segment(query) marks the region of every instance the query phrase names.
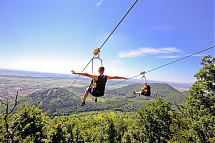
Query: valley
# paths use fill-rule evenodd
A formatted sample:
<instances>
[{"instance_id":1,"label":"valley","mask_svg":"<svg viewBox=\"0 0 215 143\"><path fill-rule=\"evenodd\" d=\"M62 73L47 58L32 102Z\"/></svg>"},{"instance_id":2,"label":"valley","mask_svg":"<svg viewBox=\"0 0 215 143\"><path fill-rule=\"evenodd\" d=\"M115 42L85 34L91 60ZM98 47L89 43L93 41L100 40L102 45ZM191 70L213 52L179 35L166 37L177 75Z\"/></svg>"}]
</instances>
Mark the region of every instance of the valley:
<instances>
[{"instance_id":1,"label":"valley","mask_svg":"<svg viewBox=\"0 0 215 143\"><path fill-rule=\"evenodd\" d=\"M109 110L125 112L134 112L144 106L148 100L154 100L158 97L162 97L166 101L173 101L179 103L183 103L188 95L186 92L179 92L178 90L166 83L149 83L152 89L151 95L150 97L133 95L133 91L139 91L141 88L141 83L137 83L138 81L137 79L130 82L126 82L120 85L114 85L116 81L108 81L106 91L104 96L98 99L98 103L93 102L94 97L89 96L86 102L87 105L83 107L80 106L81 101L86 88L89 86L90 79L84 78L80 78L75 86L70 86L75 77L71 75L56 74L46 73L28 72L22 71L4 70L0 70L1 76L0 76L2 84L1 83L0 90L1 94L0 96L2 99L11 98L15 95L16 90L18 89L20 97L18 102L19 106L23 104L29 104L43 110L47 115L51 117L63 115L68 115L80 113L84 112L99 111L104 111Z\"/></svg>"}]
</instances>

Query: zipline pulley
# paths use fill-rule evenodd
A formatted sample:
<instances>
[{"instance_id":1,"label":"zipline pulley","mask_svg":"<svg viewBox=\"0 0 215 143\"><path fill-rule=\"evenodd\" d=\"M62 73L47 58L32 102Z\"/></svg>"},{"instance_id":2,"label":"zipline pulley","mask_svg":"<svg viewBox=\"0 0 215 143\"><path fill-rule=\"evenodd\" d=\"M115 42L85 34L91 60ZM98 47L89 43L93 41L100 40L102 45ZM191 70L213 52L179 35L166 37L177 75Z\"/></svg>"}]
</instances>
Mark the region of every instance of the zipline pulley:
<instances>
[{"instance_id":1,"label":"zipline pulley","mask_svg":"<svg viewBox=\"0 0 215 143\"><path fill-rule=\"evenodd\" d=\"M96 59L100 60L101 64L102 67L102 59L100 57L100 50L101 49L97 48L96 49L95 48L93 52L94 56L91 61L92 61L92 76L93 74L93 61ZM94 79L92 79L92 83L91 83L94 87L95 89L97 85L96 84Z\"/></svg>"},{"instance_id":2,"label":"zipline pulley","mask_svg":"<svg viewBox=\"0 0 215 143\"><path fill-rule=\"evenodd\" d=\"M144 77L146 83L145 71L143 71L139 74L143 76L141 78L143 79Z\"/></svg>"},{"instance_id":3,"label":"zipline pulley","mask_svg":"<svg viewBox=\"0 0 215 143\"><path fill-rule=\"evenodd\" d=\"M93 54L96 55L100 53L100 49L99 48L95 48L97 49L94 49Z\"/></svg>"},{"instance_id":4,"label":"zipline pulley","mask_svg":"<svg viewBox=\"0 0 215 143\"><path fill-rule=\"evenodd\" d=\"M93 73L93 60L96 59L100 60L101 64L102 67L102 59L100 57L100 50L101 49L97 48L96 49L95 48L93 52L94 56L91 61L92 61L92 75Z\"/></svg>"}]
</instances>

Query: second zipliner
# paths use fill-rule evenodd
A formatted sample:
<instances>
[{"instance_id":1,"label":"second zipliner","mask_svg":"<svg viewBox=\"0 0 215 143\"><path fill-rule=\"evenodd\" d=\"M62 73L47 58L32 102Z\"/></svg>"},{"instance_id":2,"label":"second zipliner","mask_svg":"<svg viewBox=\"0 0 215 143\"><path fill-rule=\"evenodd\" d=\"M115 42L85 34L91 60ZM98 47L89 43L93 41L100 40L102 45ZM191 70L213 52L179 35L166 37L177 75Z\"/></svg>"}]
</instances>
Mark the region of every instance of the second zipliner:
<instances>
[{"instance_id":1,"label":"second zipliner","mask_svg":"<svg viewBox=\"0 0 215 143\"><path fill-rule=\"evenodd\" d=\"M146 80L145 71L144 71L139 74L143 76L141 77L143 81L143 77L145 79L143 83L142 84L141 91L137 92L133 91L134 94L138 94L140 97L140 95L149 96L151 95L151 89L150 85L148 85Z\"/></svg>"}]
</instances>

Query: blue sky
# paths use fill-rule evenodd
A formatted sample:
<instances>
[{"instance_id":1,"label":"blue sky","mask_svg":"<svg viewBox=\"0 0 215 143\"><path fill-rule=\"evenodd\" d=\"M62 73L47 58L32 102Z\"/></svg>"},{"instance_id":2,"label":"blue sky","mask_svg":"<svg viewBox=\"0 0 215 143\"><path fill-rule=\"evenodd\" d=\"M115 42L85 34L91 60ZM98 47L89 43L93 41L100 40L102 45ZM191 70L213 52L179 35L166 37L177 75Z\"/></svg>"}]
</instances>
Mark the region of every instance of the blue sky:
<instances>
[{"instance_id":1,"label":"blue sky","mask_svg":"<svg viewBox=\"0 0 215 143\"><path fill-rule=\"evenodd\" d=\"M127 11L135 0L0 0L0 68L59 73L64 73L69 74L72 69L78 72L82 70L93 55L92 53L95 48L100 46ZM146 71L214 45L214 0L139 0L135 6L102 49L101 56L106 69L105 73L109 75L120 75L130 77L138 74L144 70ZM199 64L204 55L210 55L214 56L214 49L195 56L147 74L147 79L154 80L181 82L192 82L196 79L192 76L202 67ZM95 71L99 65L99 61L95 61ZM91 72L91 67L86 68L86 72Z\"/></svg>"}]
</instances>

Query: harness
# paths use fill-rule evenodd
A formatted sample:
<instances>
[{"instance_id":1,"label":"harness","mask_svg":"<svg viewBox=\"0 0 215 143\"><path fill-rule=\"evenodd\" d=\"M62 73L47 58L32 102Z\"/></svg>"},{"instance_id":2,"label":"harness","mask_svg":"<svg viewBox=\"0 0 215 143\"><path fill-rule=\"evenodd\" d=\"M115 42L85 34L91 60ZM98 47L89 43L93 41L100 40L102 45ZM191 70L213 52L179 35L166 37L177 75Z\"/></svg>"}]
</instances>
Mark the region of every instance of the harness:
<instances>
[{"instance_id":1,"label":"harness","mask_svg":"<svg viewBox=\"0 0 215 143\"><path fill-rule=\"evenodd\" d=\"M99 77L98 75L98 80L92 79L91 82L90 86L88 90L92 95L92 96L99 97L103 96L104 95L105 87L107 80L107 76L105 75L102 76L101 74Z\"/></svg>"},{"instance_id":2,"label":"harness","mask_svg":"<svg viewBox=\"0 0 215 143\"><path fill-rule=\"evenodd\" d=\"M148 86L143 90L145 91L141 92L141 95L150 96L151 94L151 89L150 85L146 85Z\"/></svg>"},{"instance_id":3,"label":"harness","mask_svg":"<svg viewBox=\"0 0 215 143\"><path fill-rule=\"evenodd\" d=\"M151 94L151 89L150 85L146 85L146 89L145 87L144 91L141 92L141 95L148 96L152 95ZM145 74L145 71L141 72L140 74L144 75L142 76L142 80L144 77L146 83L146 78L144 74Z\"/></svg>"}]
</instances>

